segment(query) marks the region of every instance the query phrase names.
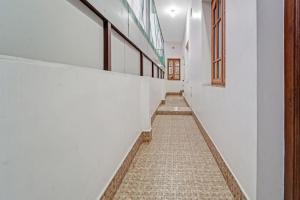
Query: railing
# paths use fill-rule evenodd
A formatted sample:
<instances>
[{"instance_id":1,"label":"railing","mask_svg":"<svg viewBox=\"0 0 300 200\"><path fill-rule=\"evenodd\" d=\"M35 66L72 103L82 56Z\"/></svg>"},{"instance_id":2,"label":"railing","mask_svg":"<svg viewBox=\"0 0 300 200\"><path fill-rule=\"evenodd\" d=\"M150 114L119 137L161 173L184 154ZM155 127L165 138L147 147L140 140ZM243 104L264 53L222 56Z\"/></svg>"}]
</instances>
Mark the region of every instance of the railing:
<instances>
[{"instance_id":1,"label":"railing","mask_svg":"<svg viewBox=\"0 0 300 200\"><path fill-rule=\"evenodd\" d=\"M144 35L147 39L150 45L151 45L163 66L165 65L164 44L164 40L160 25L158 16L154 0L122 0L122 1L124 5L128 10L128 12L134 20L140 30Z\"/></svg>"},{"instance_id":2,"label":"railing","mask_svg":"<svg viewBox=\"0 0 300 200\"><path fill-rule=\"evenodd\" d=\"M111 45L112 29L116 32L138 51L140 52L140 76L144 76L144 70L143 61L144 57L151 61L152 65L152 77L155 78L164 79L165 75L165 72L145 53L133 42L125 35L115 26L103 15L92 5L87 1L89 0L80 0L83 4L87 6L90 10L100 18L103 20L104 28L103 34L104 44L104 70L108 71L112 71L112 62L111 57L112 59L111 52L112 47ZM163 48L161 49L155 49L155 52L159 55L160 62L164 64L164 52ZM155 47L153 43L149 43L154 47ZM154 74L155 68L157 73L155 73ZM135 20L137 20L136 16L135 15ZM142 26L140 23L138 26ZM146 25L150 27L150 24ZM153 1L151 0L145 0L148 1ZM127 2L128 6L130 5ZM163 40L162 36L161 34L161 37ZM156 8L155 11L156 13ZM160 26L159 29L160 31ZM146 33L145 31L144 34Z\"/></svg>"}]
</instances>

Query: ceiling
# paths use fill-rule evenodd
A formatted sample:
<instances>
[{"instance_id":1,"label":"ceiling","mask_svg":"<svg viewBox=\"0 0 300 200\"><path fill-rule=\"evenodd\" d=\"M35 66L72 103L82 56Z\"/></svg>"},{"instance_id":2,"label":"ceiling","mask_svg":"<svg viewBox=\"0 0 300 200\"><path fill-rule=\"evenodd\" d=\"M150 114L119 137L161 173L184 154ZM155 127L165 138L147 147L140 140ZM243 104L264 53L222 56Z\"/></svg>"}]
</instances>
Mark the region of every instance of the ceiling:
<instances>
[{"instance_id":1,"label":"ceiling","mask_svg":"<svg viewBox=\"0 0 300 200\"><path fill-rule=\"evenodd\" d=\"M188 10L191 0L155 0L155 2L160 22L165 42L173 42L178 43L183 41L185 31L186 19L187 10ZM171 9L175 9L176 15L174 18L170 16Z\"/></svg>"}]
</instances>

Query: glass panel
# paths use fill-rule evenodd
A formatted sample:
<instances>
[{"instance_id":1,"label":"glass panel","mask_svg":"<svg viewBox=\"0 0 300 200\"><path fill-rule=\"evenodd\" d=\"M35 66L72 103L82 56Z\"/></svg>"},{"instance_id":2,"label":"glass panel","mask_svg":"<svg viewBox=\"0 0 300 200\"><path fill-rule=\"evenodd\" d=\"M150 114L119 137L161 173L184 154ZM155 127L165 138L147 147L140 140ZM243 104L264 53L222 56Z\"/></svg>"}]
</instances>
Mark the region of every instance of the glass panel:
<instances>
[{"instance_id":1,"label":"glass panel","mask_svg":"<svg viewBox=\"0 0 300 200\"><path fill-rule=\"evenodd\" d=\"M164 45L164 41L159 21L154 0L123 0L124 4L128 6L128 10L133 17L136 23L147 38L153 49L155 50L156 54L159 58L160 61L164 66L165 64Z\"/></svg>"},{"instance_id":2,"label":"glass panel","mask_svg":"<svg viewBox=\"0 0 300 200\"><path fill-rule=\"evenodd\" d=\"M222 17L221 16L221 11L222 7L221 0L218 0L218 6L217 10L218 14L218 18Z\"/></svg>"},{"instance_id":3,"label":"glass panel","mask_svg":"<svg viewBox=\"0 0 300 200\"><path fill-rule=\"evenodd\" d=\"M179 74L180 72L180 67L175 67L175 74Z\"/></svg>"},{"instance_id":4,"label":"glass panel","mask_svg":"<svg viewBox=\"0 0 300 200\"><path fill-rule=\"evenodd\" d=\"M171 59L169 62L169 67L172 67L173 65L173 61Z\"/></svg>"},{"instance_id":5,"label":"glass panel","mask_svg":"<svg viewBox=\"0 0 300 200\"><path fill-rule=\"evenodd\" d=\"M173 67L169 67L169 74L173 74Z\"/></svg>"},{"instance_id":6,"label":"glass panel","mask_svg":"<svg viewBox=\"0 0 300 200\"><path fill-rule=\"evenodd\" d=\"M178 67L180 66L180 63L177 59L175 62L175 66Z\"/></svg>"},{"instance_id":7,"label":"glass panel","mask_svg":"<svg viewBox=\"0 0 300 200\"><path fill-rule=\"evenodd\" d=\"M222 36L223 36L222 31L222 23L219 24L219 30L218 28L219 32L219 45L218 50L219 48L218 57L218 58L222 58L222 51L223 53L222 46L223 39Z\"/></svg>"},{"instance_id":8,"label":"glass panel","mask_svg":"<svg viewBox=\"0 0 300 200\"><path fill-rule=\"evenodd\" d=\"M218 40L217 42L218 38L218 27L217 25L214 32L215 38L214 45L215 43L214 48L214 60L218 58Z\"/></svg>"},{"instance_id":9,"label":"glass panel","mask_svg":"<svg viewBox=\"0 0 300 200\"><path fill-rule=\"evenodd\" d=\"M214 79L218 78L217 77L217 63L215 63L214 66L214 73L213 76L214 74Z\"/></svg>"},{"instance_id":10,"label":"glass panel","mask_svg":"<svg viewBox=\"0 0 300 200\"><path fill-rule=\"evenodd\" d=\"M222 69L221 65L221 61L219 61L217 65L217 70L218 68L217 73L217 78L220 79L221 79Z\"/></svg>"}]
</instances>

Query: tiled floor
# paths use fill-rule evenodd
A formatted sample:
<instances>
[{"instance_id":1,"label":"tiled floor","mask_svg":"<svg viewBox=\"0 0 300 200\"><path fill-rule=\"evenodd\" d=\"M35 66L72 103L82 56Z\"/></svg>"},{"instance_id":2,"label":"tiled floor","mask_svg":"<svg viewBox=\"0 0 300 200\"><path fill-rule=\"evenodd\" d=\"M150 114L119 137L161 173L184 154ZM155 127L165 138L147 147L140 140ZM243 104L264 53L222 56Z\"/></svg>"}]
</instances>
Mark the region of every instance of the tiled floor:
<instances>
[{"instance_id":1,"label":"tiled floor","mask_svg":"<svg viewBox=\"0 0 300 200\"><path fill-rule=\"evenodd\" d=\"M114 198L118 200L124 199L141 200L139 199L152 200L168 199L175 200L191 200L195 199L204 200L218 200L233 199L232 195L228 188L222 175L192 116L184 115L158 115L153 124L153 138L151 143L142 145L132 163L130 168ZM183 100L175 96L169 96L167 100L166 104L176 106L186 106Z\"/></svg>"}]
</instances>

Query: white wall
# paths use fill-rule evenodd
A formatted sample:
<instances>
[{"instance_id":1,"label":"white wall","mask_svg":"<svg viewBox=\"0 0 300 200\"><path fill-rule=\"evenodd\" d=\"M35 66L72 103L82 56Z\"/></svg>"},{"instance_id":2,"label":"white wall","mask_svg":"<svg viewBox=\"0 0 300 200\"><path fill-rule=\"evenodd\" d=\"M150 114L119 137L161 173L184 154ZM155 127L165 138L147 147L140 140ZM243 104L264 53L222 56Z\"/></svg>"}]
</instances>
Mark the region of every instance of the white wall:
<instances>
[{"instance_id":1,"label":"white wall","mask_svg":"<svg viewBox=\"0 0 300 200\"><path fill-rule=\"evenodd\" d=\"M184 84L186 98L202 123L243 190L249 199L258 200L272 199L277 200L284 198L284 124L283 59L283 1L278 0L274 1L269 0L241 2L230 0L226 1L226 87L213 87L210 83L210 51L210 40L211 23L210 2L194 0L192 5L194 16L187 15L186 36L182 48L184 49L186 42L190 41L190 50L184 52L186 63L186 76Z\"/></svg>"},{"instance_id":2,"label":"white wall","mask_svg":"<svg viewBox=\"0 0 300 200\"><path fill-rule=\"evenodd\" d=\"M284 33L283 34L284 27L283 23L284 15L284 2L281 0L259 0L257 5L258 9L258 164L258 170L257 175L258 179L257 190L257 199L260 200L270 199L275 200L280 200L284 199L284 64L283 51L284 47L283 43Z\"/></svg>"},{"instance_id":3,"label":"white wall","mask_svg":"<svg viewBox=\"0 0 300 200\"><path fill-rule=\"evenodd\" d=\"M188 12L187 32L184 44L189 40L190 44L190 51L185 53L188 65L186 70L185 87L185 95L192 108L201 122L232 172L249 199L256 199L257 151L257 39L256 32L257 28L256 17L256 1L238 1L230 0L226 1L226 87L213 87L210 83L211 72L210 53L210 20L211 16L210 11L210 2L205 1L193 0L192 5L194 15L191 18Z\"/></svg>"},{"instance_id":4,"label":"white wall","mask_svg":"<svg viewBox=\"0 0 300 200\"><path fill-rule=\"evenodd\" d=\"M89 199L98 199L141 132L150 128L150 116L154 107L158 105L164 91L161 80L80 67L42 62L1 56L0 61L0 155L0 199L10 200L21 199L29 200L33 199L58 200L72 199L76 200Z\"/></svg>"},{"instance_id":5,"label":"white wall","mask_svg":"<svg viewBox=\"0 0 300 200\"><path fill-rule=\"evenodd\" d=\"M177 81L169 80L165 80L165 84L166 92L181 92L179 91L183 90L183 81Z\"/></svg>"},{"instance_id":6,"label":"white wall","mask_svg":"<svg viewBox=\"0 0 300 200\"><path fill-rule=\"evenodd\" d=\"M80 3L79 7L92 17L88 17L82 11L75 7L67 1L55 0L50 1L44 0L32 0L28 1L10 0L2 0L0 3L0 24L1 28L0 37L0 54L24 57L35 59L69 64L82 65L89 67L102 69L103 65L103 31L102 22L84 7Z\"/></svg>"}]
</instances>

